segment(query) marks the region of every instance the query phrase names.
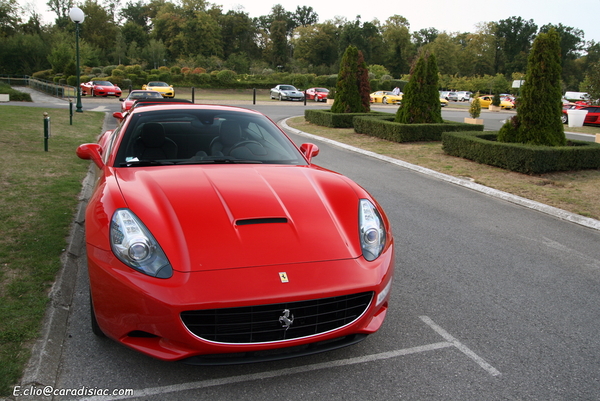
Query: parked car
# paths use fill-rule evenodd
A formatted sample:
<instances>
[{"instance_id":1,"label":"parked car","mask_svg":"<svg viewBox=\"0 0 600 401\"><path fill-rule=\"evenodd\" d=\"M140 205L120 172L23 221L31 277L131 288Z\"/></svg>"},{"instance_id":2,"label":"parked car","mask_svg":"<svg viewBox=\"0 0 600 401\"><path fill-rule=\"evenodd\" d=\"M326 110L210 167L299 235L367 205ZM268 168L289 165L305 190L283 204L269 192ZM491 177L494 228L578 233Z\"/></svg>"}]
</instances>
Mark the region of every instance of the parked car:
<instances>
[{"instance_id":1,"label":"parked car","mask_svg":"<svg viewBox=\"0 0 600 401\"><path fill-rule=\"evenodd\" d=\"M270 90L270 99L277 99L281 101L284 100L300 100L300 101L304 99L304 94L293 86L291 85L278 85Z\"/></svg>"},{"instance_id":2,"label":"parked car","mask_svg":"<svg viewBox=\"0 0 600 401\"><path fill-rule=\"evenodd\" d=\"M442 107L443 107L447 106L449 102L448 101L448 100L442 97L440 97L441 108Z\"/></svg>"},{"instance_id":3,"label":"parked car","mask_svg":"<svg viewBox=\"0 0 600 401\"><path fill-rule=\"evenodd\" d=\"M141 99L162 99L161 93L156 91L150 90L132 90L126 98L120 98L121 103L121 111L125 112L130 109L135 102Z\"/></svg>"},{"instance_id":4,"label":"parked car","mask_svg":"<svg viewBox=\"0 0 600 401\"><path fill-rule=\"evenodd\" d=\"M472 92L468 91L460 91L456 92L458 100L458 101L462 102L466 101L470 101L472 96Z\"/></svg>"},{"instance_id":5,"label":"parked car","mask_svg":"<svg viewBox=\"0 0 600 401\"><path fill-rule=\"evenodd\" d=\"M329 92L329 90L325 88L310 88L305 91L306 99L309 100L313 100L317 102L321 101L322 102L326 102Z\"/></svg>"},{"instance_id":6,"label":"parked car","mask_svg":"<svg viewBox=\"0 0 600 401\"><path fill-rule=\"evenodd\" d=\"M480 95L479 99L480 101L481 108L487 108L491 105L493 101L494 95ZM509 110L514 108L514 104L512 102L504 100L501 100L500 106L502 109Z\"/></svg>"},{"instance_id":7,"label":"parked car","mask_svg":"<svg viewBox=\"0 0 600 401\"><path fill-rule=\"evenodd\" d=\"M370 94L370 103L395 104L400 104L402 100L403 94L396 95L390 91L377 91Z\"/></svg>"},{"instance_id":8,"label":"parked car","mask_svg":"<svg viewBox=\"0 0 600 401\"><path fill-rule=\"evenodd\" d=\"M446 100L451 101L455 101L455 102L459 100L458 95L456 92L449 92L446 97Z\"/></svg>"},{"instance_id":9,"label":"parked car","mask_svg":"<svg viewBox=\"0 0 600 401\"><path fill-rule=\"evenodd\" d=\"M91 81L80 84L81 94L82 96L91 95L94 97L99 96L105 97L110 96L121 97L122 92L120 88L112 83L108 81L103 81L98 80L94 81Z\"/></svg>"},{"instance_id":10,"label":"parked car","mask_svg":"<svg viewBox=\"0 0 600 401\"><path fill-rule=\"evenodd\" d=\"M171 98L175 97L175 91L172 85L170 85L164 82L158 81L151 81L142 86L142 90L153 90L161 93L162 97Z\"/></svg>"},{"instance_id":11,"label":"parked car","mask_svg":"<svg viewBox=\"0 0 600 401\"><path fill-rule=\"evenodd\" d=\"M94 162L99 175L86 210L85 223L92 331L157 359L198 364L232 363L283 358L319 352L354 344L380 328L387 313L394 268L394 242L388 217L374 198L350 179L313 164L319 150L315 144L296 145L273 121L257 111L229 106L165 103L131 108L118 128L105 132L97 143L79 145L77 156Z\"/></svg>"},{"instance_id":12,"label":"parked car","mask_svg":"<svg viewBox=\"0 0 600 401\"><path fill-rule=\"evenodd\" d=\"M575 109L583 110L587 111L584 121L584 125L588 124L591 125L600 125L600 106L583 106L576 104L572 104L563 107L562 113L561 120L564 124L568 124L568 115L567 111Z\"/></svg>"}]
</instances>

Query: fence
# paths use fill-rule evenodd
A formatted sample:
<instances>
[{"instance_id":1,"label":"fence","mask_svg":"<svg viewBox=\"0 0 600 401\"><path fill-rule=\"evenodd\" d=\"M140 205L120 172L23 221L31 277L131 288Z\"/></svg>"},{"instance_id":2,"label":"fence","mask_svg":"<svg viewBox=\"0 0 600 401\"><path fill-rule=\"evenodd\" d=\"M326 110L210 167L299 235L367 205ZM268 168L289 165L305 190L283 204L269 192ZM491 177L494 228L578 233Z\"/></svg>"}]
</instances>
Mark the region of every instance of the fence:
<instances>
[{"instance_id":1,"label":"fence","mask_svg":"<svg viewBox=\"0 0 600 401\"><path fill-rule=\"evenodd\" d=\"M11 86L26 86L45 93L58 98L65 99L76 97L76 88L72 86L61 84L57 84L53 82L24 75L22 76L0 75L0 82L6 83Z\"/></svg>"}]
</instances>

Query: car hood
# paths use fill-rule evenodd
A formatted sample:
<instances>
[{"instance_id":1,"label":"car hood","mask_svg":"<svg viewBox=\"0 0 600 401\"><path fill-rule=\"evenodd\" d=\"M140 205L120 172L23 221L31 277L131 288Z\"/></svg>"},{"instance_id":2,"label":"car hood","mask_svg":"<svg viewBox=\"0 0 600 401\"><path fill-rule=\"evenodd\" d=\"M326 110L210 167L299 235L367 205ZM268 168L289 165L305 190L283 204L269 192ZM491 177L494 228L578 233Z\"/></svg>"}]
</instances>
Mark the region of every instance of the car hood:
<instances>
[{"instance_id":1,"label":"car hood","mask_svg":"<svg viewBox=\"0 0 600 401\"><path fill-rule=\"evenodd\" d=\"M358 237L358 207L360 187L341 175L311 167L263 165L212 165L208 166L179 166L117 169L116 177L127 205L151 231L167 255L175 271L196 271L346 259L359 257L361 253Z\"/></svg>"}]
</instances>

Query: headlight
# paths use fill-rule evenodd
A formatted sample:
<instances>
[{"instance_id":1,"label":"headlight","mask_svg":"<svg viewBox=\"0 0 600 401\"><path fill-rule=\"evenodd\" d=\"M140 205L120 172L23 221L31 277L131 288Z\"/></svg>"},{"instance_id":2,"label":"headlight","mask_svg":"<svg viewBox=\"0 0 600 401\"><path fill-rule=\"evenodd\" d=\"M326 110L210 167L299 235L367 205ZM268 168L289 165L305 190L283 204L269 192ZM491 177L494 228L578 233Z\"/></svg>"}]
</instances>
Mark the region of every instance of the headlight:
<instances>
[{"instance_id":1,"label":"headlight","mask_svg":"<svg viewBox=\"0 0 600 401\"><path fill-rule=\"evenodd\" d=\"M386 233L381 216L373 204L368 199L361 199L359 206L359 233L361 246L363 253L363 255L367 261L373 261L380 255L384 248L386 241Z\"/></svg>"},{"instance_id":2,"label":"headlight","mask_svg":"<svg viewBox=\"0 0 600 401\"><path fill-rule=\"evenodd\" d=\"M172 276L173 270L166 256L161 248L149 231L133 212L127 209L118 209L114 214L111 221L110 230L110 241L112 250L117 258L130 267L145 274L159 278L168 278Z\"/></svg>"}]
</instances>

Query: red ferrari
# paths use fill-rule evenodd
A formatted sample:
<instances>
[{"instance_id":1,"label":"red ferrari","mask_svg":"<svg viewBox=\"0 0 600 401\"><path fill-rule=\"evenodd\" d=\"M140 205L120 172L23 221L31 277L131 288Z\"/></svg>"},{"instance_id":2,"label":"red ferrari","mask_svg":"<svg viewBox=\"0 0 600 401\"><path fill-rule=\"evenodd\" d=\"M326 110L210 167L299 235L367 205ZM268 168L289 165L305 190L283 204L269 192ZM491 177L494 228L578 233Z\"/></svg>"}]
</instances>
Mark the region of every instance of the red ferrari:
<instances>
[{"instance_id":1,"label":"red ferrari","mask_svg":"<svg viewBox=\"0 0 600 401\"><path fill-rule=\"evenodd\" d=\"M82 96L90 95L94 96L105 96L103 97L111 96L120 97L122 93L121 89L119 87L108 81L100 81L92 81L81 83L80 87Z\"/></svg>"},{"instance_id":2,"label":"red ferrari","mask_svg":"<svg viewBox=\"0 0 600 401\"><path fill-rule=\"evenodd\" d=\"M568 115L567 111L575 109L588 111L584 119L584 125L600 125L600 106L585 106L578 104L570 104L563 107L561 119L564 125L568 123Z\"/></svg>"},{"instance_id":3,"label":"red ferrari","mask_svg":"<svg viewBox=\"0 0 600 401\"><path fill-rule=\"evenodd\" d=\"M329 93L329 90L325 88L310 88L305 91L307 100L313 100L317 102L325 102Z\"/></svg>"},{"instance_id":4,"label":"red ferrari","mask_svg":"<svg viewBox=\"0 0 600 401\"><path fill-rule=\"evenodd\" d=\"M99 177L86 211L86 237L91 307L91 324L94 334L107 337L155 358L197 364L227 364L270 360L317 353L353 344L381 328L387 312L394 269L394 247L391 226L381 206L360 186L343 176L311 163L319 151L315 144L303 144L299 149L274 122L259 112L235 107L187 104L162 104L131 108L118 128L102 134L99 143L79 145L77 156L95 162Z\"/></svg>"}]
</instances>

